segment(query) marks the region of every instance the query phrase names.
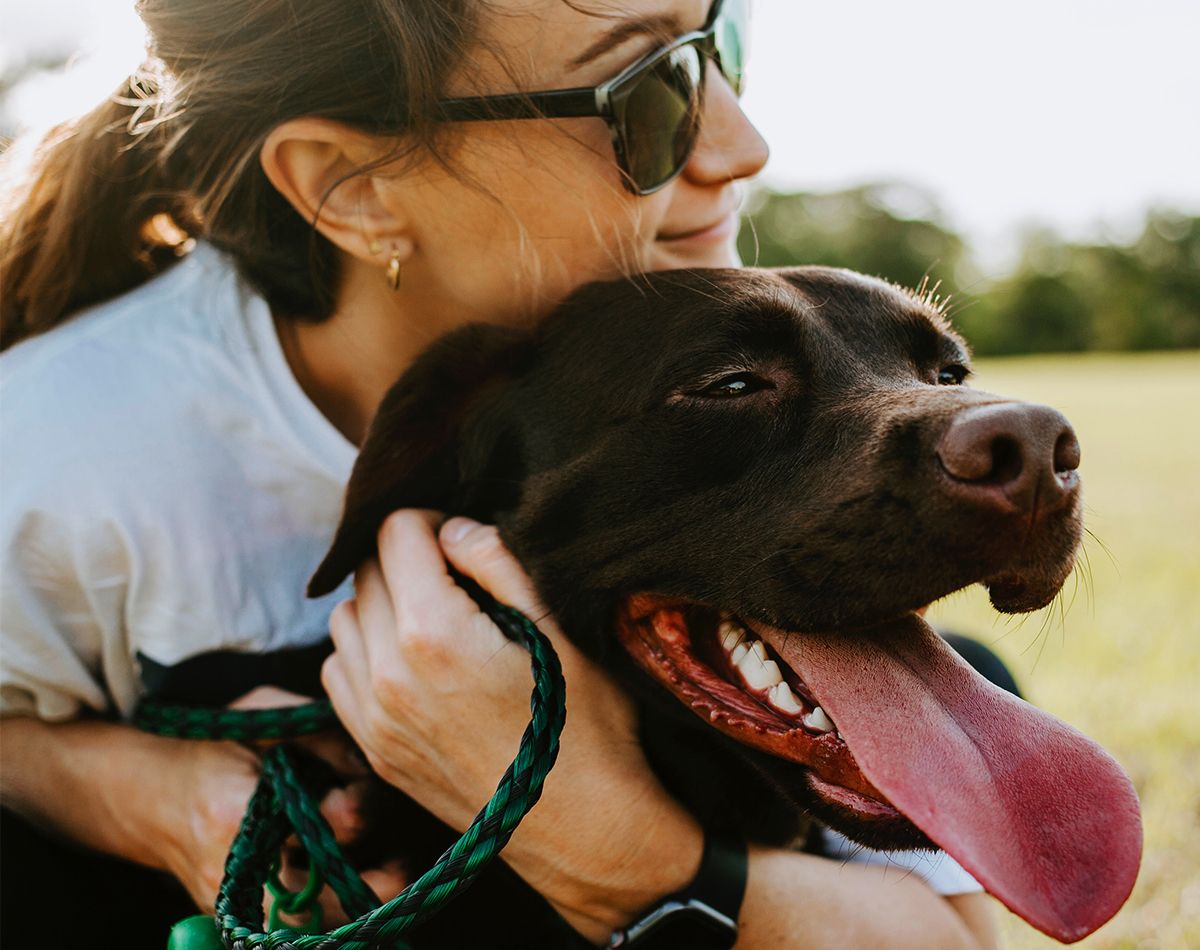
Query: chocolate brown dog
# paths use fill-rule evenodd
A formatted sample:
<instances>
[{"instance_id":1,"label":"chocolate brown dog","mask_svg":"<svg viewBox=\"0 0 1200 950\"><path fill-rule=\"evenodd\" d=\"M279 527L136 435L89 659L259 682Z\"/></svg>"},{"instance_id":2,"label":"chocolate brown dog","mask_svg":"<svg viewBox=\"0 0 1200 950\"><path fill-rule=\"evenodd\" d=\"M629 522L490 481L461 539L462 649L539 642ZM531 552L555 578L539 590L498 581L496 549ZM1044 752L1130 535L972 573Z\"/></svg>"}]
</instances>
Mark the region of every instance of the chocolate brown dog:
<instances>
[{"instance_id":1,"label":"chocolate brown dog","mask_svg":"<svg viewBox=\"0 0 1200 950\"><path fill-rule=\"evenodd\" d=\"M580 289L535 331L470 325L435 343L386 396L353 474L338 535L310 590L327 592L373 551L380 521L396 507L433 508L495 522L567 635L609 668L640 699L646 752L664 782L706 825L729 824L754 840L797 841L812 815L873 847L943 847L993 893L1034 925L1063 940L1078 939L1108 919L1125 900L1136 876L1141 840L1136 796L1117 764L1077 732L977 677L913 612L974 582L986 585L997 610L1028 611L1050 602L1072 569L1081 530L1078 442L1059 412L969 389L968 349L928 300L845 270L798 268L667 272Z\"/></svg>"}]
</instances>

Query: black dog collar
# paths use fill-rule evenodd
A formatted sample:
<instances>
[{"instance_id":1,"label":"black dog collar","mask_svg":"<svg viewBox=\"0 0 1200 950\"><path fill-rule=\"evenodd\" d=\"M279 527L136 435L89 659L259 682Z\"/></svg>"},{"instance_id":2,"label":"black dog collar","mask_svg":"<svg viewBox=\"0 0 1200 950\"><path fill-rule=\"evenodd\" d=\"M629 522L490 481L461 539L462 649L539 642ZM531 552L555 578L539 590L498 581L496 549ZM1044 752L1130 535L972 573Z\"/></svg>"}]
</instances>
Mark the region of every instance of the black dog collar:
<instances>
[{"instance_id":1,"label":"black dog collar","mask_svg":"<svg viewBox=\"0 0 1200 950\"><path fill-rule=\"evenodd\" d=\"M706 834L704 849L699 869L693 881L681 891L667 897L637 921L611 935L607 947L611 950L669 950L686 947L690 950L731 950L739 933L737 923L747 881L747 850L744 841L729 835Z\"/></svg>"}]
</instances>

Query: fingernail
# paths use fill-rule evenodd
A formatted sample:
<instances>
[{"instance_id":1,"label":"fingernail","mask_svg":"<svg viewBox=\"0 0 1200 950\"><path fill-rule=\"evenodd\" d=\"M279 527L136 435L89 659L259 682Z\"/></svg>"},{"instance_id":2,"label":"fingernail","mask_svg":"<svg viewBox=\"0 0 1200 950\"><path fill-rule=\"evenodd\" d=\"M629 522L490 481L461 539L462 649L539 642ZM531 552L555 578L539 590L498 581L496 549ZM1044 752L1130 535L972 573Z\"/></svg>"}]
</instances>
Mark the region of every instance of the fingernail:
<instances>
[{"instance_id":1,"label":"fingernail","mask_svg":"<svg viewBox=\"0 0 1200 950\"><path fill-rule=\"evenodd\" d=\"M479 522L463 517L453 517L443 525L441 532L443 539L452 544L460 542L472 531L480 526Z\"/></svg>"}]
</instances>

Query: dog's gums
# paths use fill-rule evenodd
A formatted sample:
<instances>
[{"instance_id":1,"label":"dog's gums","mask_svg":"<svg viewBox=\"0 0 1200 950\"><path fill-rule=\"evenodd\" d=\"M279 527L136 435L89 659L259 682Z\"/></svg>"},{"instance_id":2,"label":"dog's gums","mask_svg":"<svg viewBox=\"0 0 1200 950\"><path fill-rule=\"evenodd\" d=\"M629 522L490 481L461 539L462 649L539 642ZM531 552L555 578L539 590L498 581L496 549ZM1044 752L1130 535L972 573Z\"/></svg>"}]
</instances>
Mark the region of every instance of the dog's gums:
<instances>
[{"instance_id":1,"label":"dog's gums","mask_svg":"<svg viewBox=\"0 0 1200 950\"><path fill-rule=\"evenodd\" d=\"M700 718L738 742L805 766L820 780L818 794L866 822L905 821L863 774L833 724L798 674L738 620L694 605L680 604L647 595L631 597L619 622L619 639L635 660Z\"/></svg>"}]
</instances>

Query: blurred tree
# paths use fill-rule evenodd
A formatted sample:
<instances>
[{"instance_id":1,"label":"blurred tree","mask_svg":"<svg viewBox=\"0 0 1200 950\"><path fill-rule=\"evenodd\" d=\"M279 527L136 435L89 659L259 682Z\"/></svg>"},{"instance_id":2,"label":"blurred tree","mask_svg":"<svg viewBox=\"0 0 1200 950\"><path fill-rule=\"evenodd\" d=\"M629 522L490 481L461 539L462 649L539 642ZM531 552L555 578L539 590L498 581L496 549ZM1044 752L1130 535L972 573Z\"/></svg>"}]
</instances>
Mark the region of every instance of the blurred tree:
<instances>
[{"instance_id":1,"label":"blurred tree","mask_svg":"<svg viewBox=\"0 0 1200 950\"><path fill-rule=\"evenodd\" d=\"M952 279L965 259L965 242L942 223L942 213L931 196L913 186L890 184L873 184L826 194L758 192L753 198L738 242L743 261L761 266L780 266L801 263L846 267L884 277L896 283L916 287L927 274L934 281L942 278L944 291L952 292L957 288Z\"/></svg>"},{"instance_id":2,"label":"blurred tree","mask_svg":"<svg viewBox=\"0 0 1200 950\"><path fill-rule=\"evenodd\" d=\"M983 283L962 238L950 229L935 201L924 191L899 184L875 184L827 194L759 192L753 197L738 241L744 261L772 267L804 263L847 267L916 287L926 275L941 283L941 294L951 296L953 320L980 355L1095 350L1134 350L1200 347L1200 218L1162 210L1149 212L1142 235L1130 246L1071 244L1047 229L1033 230L1023 235L1020 261L1009 275Z\"/></svg>"}]
</instances>

